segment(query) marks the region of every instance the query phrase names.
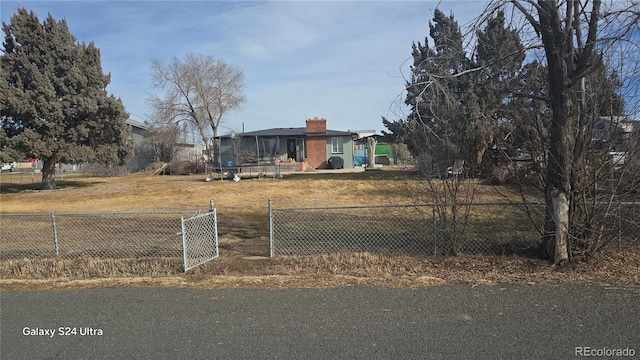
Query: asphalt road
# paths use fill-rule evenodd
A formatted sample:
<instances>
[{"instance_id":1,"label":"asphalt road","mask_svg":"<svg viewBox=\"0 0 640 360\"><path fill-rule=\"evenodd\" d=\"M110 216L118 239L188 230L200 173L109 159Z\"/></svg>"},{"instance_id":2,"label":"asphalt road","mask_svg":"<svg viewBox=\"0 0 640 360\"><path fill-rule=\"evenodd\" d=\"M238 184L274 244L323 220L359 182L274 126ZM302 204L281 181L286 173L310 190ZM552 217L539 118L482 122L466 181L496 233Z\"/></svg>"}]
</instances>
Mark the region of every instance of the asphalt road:
<instances>
[{"instance_id":1,"label":"asphalt road","mask_svg":"<svg viewBox=\"0 0 640 360\"><path fill-rule=\"evenodd\" d=\"M180 288L118 288L23 292L3 291L0 295L0 359L8 359L519 359L575 359L577 349L586 355L612 354L626 350L636 356L610 356L605 358L640 358L640 287L615 288L572 286L491 286L448 285L413 289L398 289L367 287L347 287L330 289L258 290L239 289L207 290Z\"/></svg>"}]
</instances>

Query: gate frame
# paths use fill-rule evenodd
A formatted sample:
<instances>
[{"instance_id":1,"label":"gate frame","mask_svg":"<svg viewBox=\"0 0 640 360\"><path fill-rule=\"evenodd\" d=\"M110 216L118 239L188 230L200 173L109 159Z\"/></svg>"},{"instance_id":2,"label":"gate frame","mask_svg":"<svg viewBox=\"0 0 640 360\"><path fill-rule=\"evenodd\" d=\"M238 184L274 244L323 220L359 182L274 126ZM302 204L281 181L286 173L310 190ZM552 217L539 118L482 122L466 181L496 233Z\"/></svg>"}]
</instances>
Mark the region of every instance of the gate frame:
<instances>
[{"instance_id":1,"label":"gate frame","mask_svg":"<svg viewBox=\"0 0 640 360\"><path fill-rule=\"evenodd\" d=\"M211 202L211 207L209 211L203 214L201 214L185 219L183 216L181 219L181 231L183 243L183 255L184 271L185 273L190 270L202 265L219 257L219 250L217 218L216 210L213 206L213 202ZM210 221L213 220L213 230L212 239L214 246L214 254L213 256L198 263L190 266L188 266L187 245L187 236L185 226L185 221L193 220L198 219L204 217L209 217Z\"/></svg>"}]
</instances>

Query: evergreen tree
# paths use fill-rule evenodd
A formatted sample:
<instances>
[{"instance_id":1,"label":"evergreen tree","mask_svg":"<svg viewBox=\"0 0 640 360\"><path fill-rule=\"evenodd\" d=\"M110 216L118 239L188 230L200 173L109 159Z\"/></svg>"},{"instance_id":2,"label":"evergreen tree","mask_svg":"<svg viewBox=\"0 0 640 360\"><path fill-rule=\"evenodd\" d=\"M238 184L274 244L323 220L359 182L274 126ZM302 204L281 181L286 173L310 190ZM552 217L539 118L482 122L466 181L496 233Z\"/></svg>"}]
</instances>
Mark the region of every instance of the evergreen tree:
<instances>
[{"instance_id":1,"label":"evergreen tree","mask_svg":"<svg viewBox=\"0 0 640 360\"><path fill-rule=\"evenodd\" d=\"M12 16L9 24L3 23L5 38L3 45L3 54L0 59L2 79L0 83L0 118L2 122L2 154L22 157L35 156L43 162L41 189L55 189L55 169L58 162L78 163L99 161L111 166L124 164L131 152L131 146L128 142L127 114L121 101L108 93L106 89L111 77L102 73L99 49L93 44L78 43L75 37L70 33L65 20L57 21L50 15L41 23L34 13L21 8Z\"/></svg>"},{"instance_id":2,"label":"evergreen tree","mask_svg":"<svg viewBox=\"0 0 640 360\"><path fill-rule=\"evenodd\" d=\"M407 95L404 102L412 109L406 120L390 121L383 119L383 124L399 139L403 139L414 155L428 154L433 160L434 170L438 172L451 165L454 159L461 158L466 160L471 158L468 148L464 145L468 140L470 128L469 124L472 110L469 106L476 102L469 93L471 78L463 73L471 67L471 62L467 57L463 48L462 37L459 26L453 15L447 16L436 8L433 20L429 25L433 47L429 47L429 39L425 38L424 44L417 42L412 43L413 64L411 68L411 77L406 86Z\"/></svg>"},{"instance_id":3,"label":"evergreen tree","mask_svg":"<svg viewBox=\"0 0 640 360\"><path fill-rule=\"evenodd\" d=\"M464 74L464 72L474 67L470 59L468 59L463 47L461 30L453 15L447 16L437 8L434 12L433 23L429 24L431 38L433 39L435 56L424 70L432 76L430 86L437 84L431 97L423 98L421 102L428 104L430 111L430 118L437 139L430 139L432 143L432 153L439 169L444 169L452 164L455 159L461 159L471 164L475 150L467 145L475 136L473 132L473 123L477 117L477 112L475 95L471 91L473 78L471 74Z\"/></svg>"},{"instance_id":4,"label":"evergreen tree","mask_svg":"<svg viewBox=\"0 0 640 360\"><path fill-rule=\"evenodd\" d=\"M605 65L601 54L594 54L592 62L595 68L593 72L586 76L586 81L585 85L587 114L591 114L596 117L605 116L623 116L625 103L623 98L619 93L622 83L616 70L611 70Z\"/></svg>"},{"instance_id":5,"label":"evergreen tree","mask_svg":"<svg viewBox=\"0 0 640 360\"><path fill-rule=\"evenodd\" d=\"M411 77L406 86L407 94L405 102L412 110L406 120L390 121L383 119L383 124L392 133L385 133L389 138L402 139L415 155L427 153L436 161L435 166L441 169L451 165L454 159L461 159L473 166L486 165L486 153L498 130L498 125L507 115L505 105L511 98L509 83L514 81L524 59L524 51L517 32L505 26L504 13L500 12L496 17L490 20L486 28L478 33L478 47L474 61L468 57L464 50L461 31L453 15L447 16L436 8L433 20L429 25L433 46L429 47L429 39L425 39L424 46L421 42L413 43L412 50L413 64L411 68Z\"/></svg>"},{"instance_id":6,"label":"evergreen tree","mask_svg":"<svg viewBox=\"0 0 640 360\"><path fill-rule=\"evenodd\" d=\"M382 122L385 127L388 131L383 130L381 131L384 138L384 142L391 143L409 143L406 139L408 134L406 132L407 129L406 122L401 119L393 121L389 120L382 116Z\"/></svg>"},{"instance_id":7,"label":"evergreen tree","mask_svg":"<svg viewBox=\"0 0 640 360\"><path fill-rule=\"evenodd\" d=\"M496 164L497 159L485 156L489 146L495 145L499 138L503 138L508 132L501 131L513 116L519 116L519 112L509 112L509 103L514 101L513 89L517 87L518 76L525 56L524 49L517 31L506 26L504 12L499 11L496 16L488 20L486 27L476 33L478 41L476 47L476 65L480 69L474 89L477 99L477 105L480 115L475 122L473 132L475 133L476 161L478 165L482 164L485 171L490 171Z\"/></svg>"},{"instance_id":8,"label":"evergreen tree","mask_svg":"<svg viewBox=\"0 0 640 360\"><path fill-rule=\"evenodd\" d=\"M483 30L477 32L478 42L476 48L477 65L483 67L483 72L486 85L490 86L492 91L497 90L504 94L504 89L498 85L509 81L515 77L517 73L521 68L525 57L524 49L517 31L514 29L509 29L505 23L505 16L503 11L499 11L495 17L488 20L487 25Z\"/></svg>"}]
</instances>

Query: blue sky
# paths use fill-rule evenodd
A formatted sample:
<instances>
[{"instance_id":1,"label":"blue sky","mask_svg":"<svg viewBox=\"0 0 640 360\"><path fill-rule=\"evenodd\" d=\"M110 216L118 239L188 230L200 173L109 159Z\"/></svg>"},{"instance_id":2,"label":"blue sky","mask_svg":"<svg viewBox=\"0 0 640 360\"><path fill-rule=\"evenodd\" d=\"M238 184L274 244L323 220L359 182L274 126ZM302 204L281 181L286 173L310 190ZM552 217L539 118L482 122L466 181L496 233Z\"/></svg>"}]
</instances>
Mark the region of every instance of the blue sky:
<instances>
[{"instance_id":1,"label":"blue sky","mask_svg":"<svg viewBox=\"0 0 640 360\"><path fill-rule=\"evenodd\" d=\"M147 120L151 112L145 101L152 94L157 93L151 86L151 61L156 59L166 63L173 57L183 58L189 52L215 56L243 70L245 77L245 94L248 100L243 109L230 114L224 122L222 132L241 131L243 123L246 131L275 127L302 127L306 118L317 116L327 118L330 130L382 130L381 116L394 120L402 111L397 104L402 103L403 73L407 76L412 41L423 41L428 32L428 22L437 6L446 13L453 12L461 26L467 23L483 12L485 1L445 1L441 3L426 1L259 1L255 2L235 1L4 1L0 2L1 21L7 22L19 6L35 12L42 22L49 12L58 20L65 18L73 35L83 42L93 41L101 51L103 71L112 74L108 92L121 98L132 119L139 121Z\"/></svg>"}]
</instances>

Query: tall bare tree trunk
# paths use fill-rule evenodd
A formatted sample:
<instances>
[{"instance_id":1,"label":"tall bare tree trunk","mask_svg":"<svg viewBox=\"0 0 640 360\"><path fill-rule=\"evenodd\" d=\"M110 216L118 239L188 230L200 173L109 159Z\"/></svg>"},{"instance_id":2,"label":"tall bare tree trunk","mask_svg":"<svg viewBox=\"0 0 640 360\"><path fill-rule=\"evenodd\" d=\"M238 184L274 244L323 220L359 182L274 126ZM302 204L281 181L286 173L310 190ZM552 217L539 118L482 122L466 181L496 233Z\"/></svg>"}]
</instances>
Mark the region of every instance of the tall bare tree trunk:
<instances>
[{"instance_id":1,"label":"tall bare tree trunk","mask_svg":"<svg viewBox=\"0 0 640 360\"><path fill-rule=\"evenodd\" d=\"M40 186L40 190L54 190L56 187L55 182L56 160L54 157L50 157L43 160L42 176L42 181Z\"/></svg>"},{"instance_id":2,"label":"tall bare tree trunk","mask_svg":"<svg viewBox=\"0 0 640 360\"><path fill-rule=\"evenodd\" d=\"M367 140L368 147L367 152L368 150L368 167L370 168L374 168L375 166L375 150L377 143L376 139L373 137L369 137Z\"/></svg>"},{"instance_id":3,"label":"tall bare tree trunk","mask_svg":"<svg viewBox=\"0 0 640 360\"><path fill-rule=\"evenodd\" d=\"M212 169L213 163L211 155L211 148L209 143L209 139L204 135L201 135L203 139L204 143L206 156L205 167L205 173L209 174Z\"/></svg>"},{"instance_id":4,"label":"tall bare tree trunk","mask_svg":"<svg viewBox=\"0 0 640 360\"><path fill-rule=\"evenodd\" d=\"M553 110L553 120L550 131L551 143L549 154L549 161L547 169L547 178L545 192L546 208L551 211L552 223L548 224L545 235L546 241L554 241L553 254L548 254L554 264L563 265L569 261L568 252L569 210L570 205L572 156L572 150L575 134L567 130L575 127L575 117L568 114L567 110L570 106L571 101L564 94L560 94L556 105Z\"/></svg>"},{"instance_id":5,"label":"tall bare tree trunk","mask_svg":"<svg viewBox=\"0 0 640 360\"><path fill-rule=\"evenodd\" d=\"M573 47L570 32L568 37L563 28L560 13L554 3L539 2L540 6L547 9L546 13L540 15L540 29L542 34L548 66L550 101L552 112L552 119L550 127L550 144L545 193L546 206L551 216L547 216L544 238L549 250L553 249L553 254L548 254L553 263L559 265L566 265L569 261L568 253L569 229L569 216L571 185L571 175L575 134L572 130L576 128L576 121L574 107L571 98L571 77L573 69ZM550 240L554 243L553 247L549 246Z\"/></svg>"}]
</instances>

